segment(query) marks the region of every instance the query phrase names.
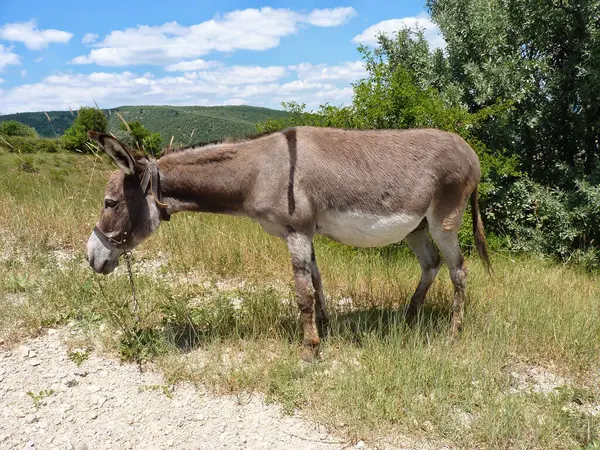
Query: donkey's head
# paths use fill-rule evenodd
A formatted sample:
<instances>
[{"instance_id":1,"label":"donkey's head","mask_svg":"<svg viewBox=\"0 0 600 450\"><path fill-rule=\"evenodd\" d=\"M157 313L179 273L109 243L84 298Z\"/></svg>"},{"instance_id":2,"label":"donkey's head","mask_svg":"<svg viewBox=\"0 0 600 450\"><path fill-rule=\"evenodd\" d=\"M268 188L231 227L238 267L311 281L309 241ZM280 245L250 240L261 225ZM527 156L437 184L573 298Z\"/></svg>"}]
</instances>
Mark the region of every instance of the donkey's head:
<instances>
[{"instance_id":1,"label":"donkey's head","mask_svg":"<svg viewBox=\"0 0 600 450\"><path fill-rule=\"evenodd\" d=\"M135 247L157 229L161 218L161 211L157 203L158 195L158 176L155 163L130 150L113 136L90 131L88 134L91 139L99 143L113 159L121 170L112 174L106 186L103 207L98 221L87 243L87 259L91 267L98 273L109 274L117 267L119 256Z\"/></svg>"}]
</instances>

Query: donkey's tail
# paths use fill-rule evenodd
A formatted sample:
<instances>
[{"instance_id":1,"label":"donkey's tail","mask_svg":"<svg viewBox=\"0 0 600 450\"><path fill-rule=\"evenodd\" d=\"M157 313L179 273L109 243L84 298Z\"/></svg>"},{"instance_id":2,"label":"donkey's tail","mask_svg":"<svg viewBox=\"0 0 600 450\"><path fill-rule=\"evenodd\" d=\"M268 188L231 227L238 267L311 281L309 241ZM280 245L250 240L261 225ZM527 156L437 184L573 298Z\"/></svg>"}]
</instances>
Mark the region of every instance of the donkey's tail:
<instances>
[{"instance_id":1,"label":"donkey's tail","mask_svg":"<svg viewBox=\"0 0 600 450\"><path fill-rule=\"evenodd\" d=\"M476 187L470 198L473 230L475 245L478 253L489 275L492 273L492 269L489 257L488 248L482 221L479 211L478 202L478 188Z\"/></svg>"}]
</instances>

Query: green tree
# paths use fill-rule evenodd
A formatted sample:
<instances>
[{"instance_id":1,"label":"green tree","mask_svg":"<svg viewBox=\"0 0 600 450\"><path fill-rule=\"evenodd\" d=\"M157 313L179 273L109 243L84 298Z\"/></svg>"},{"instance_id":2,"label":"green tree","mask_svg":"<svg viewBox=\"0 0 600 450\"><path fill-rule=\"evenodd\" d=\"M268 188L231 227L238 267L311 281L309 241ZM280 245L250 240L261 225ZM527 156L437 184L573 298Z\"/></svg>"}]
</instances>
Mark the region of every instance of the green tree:
<instances>
[{"instance_id":1,"label":"green tree","mask_svg":"<svg viewBox=\"0 0 600 450\"><path fill-rule=\"evenodd\" d=\"M12 120L8 121L0 122L0 134L7 136L14 136L29 137L34 138L38 136L35 129L20 122Z\"/></svg>"},{"instance_id":2,"label":"green tree","mask_svg":"<svg viewBox=\"0 0 600 450\"><path fill-rule=\"evenodd\" d=\"M91 130L102 132L106 132L107 128L107 120L105 115L101 110L89 107L81 107L78 111L74 122L70 128L66 130L63 136L63 144L65 149L73 151L78 150L84 152L88 151L85 145L88 139L87 132Z\"/></svg>"},{"instance_id":3,"label":"green tree","mask_svg":"<svg viewBox=\"0 0 600 450\"><path fill-rule=\"evenodd\" d=\"M162 150L162 144L163 140L160 133L154 133L144 127L144 126L140 121L136 120L137 121L128 122L126 126L125 123L121 123L120 127L121 131L128 131L133 139L135 146L139 149L144 151L153 156L158 156Z\"/></svg>"},{"instance_id":4,"label":"green tree","mask_svg":"<svg viewBox=\"0 0 600 450\"><path fill-rule=\"evenodd\" d=\"M510 101L515 106L504 123L489 121L479 129L479 136L493 148L507 148L511 153L519 155L523 169L538 181L574 188L574 175L589 176L595 171L600 148L600 29L598 22L600 7L598 0L429 0L428 4L433 18L439 25L447 43L446 65L449 69L447 82L459 87L461 100L473 112L499 101ZM569 174L563 169L569 167Z\"/></svg>"}]
</instances>

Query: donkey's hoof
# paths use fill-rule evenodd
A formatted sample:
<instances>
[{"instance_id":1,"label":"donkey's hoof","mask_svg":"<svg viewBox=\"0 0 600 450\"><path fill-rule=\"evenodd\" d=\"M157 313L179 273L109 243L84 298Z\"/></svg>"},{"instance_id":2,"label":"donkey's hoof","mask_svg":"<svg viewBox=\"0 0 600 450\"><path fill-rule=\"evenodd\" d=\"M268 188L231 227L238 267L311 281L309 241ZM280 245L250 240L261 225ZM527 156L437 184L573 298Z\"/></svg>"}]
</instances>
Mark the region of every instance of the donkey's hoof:
<instances>
[{"instance_id":1,"label":"donkey's hoof","mask_svg":"<svg viewBox=\"0 0 600 450\"><path fill-rule=\"evenodd\" d=\"M304 344L301 351L300 356L301 360L308 363L312 363L316 360L320 359L320 348L319 344Z\"/></svg>"},{"instance_id":2,"label":"donkey's hoof","mask_svg":"<svg viewBox=\"0 0 600 450\"><path fill-rule=\"evenodd\" d=\"M418 315L420 311L420 307L410 304L406 306L405 306L403 310L403 315L406 320L412 320L418 317Z\"/></svg>"},{"instance_id":3,"label":"donkey's hoof","mask_svg":"<svg viewBox=\"0 0 600 450\"><path fill-rule=\"evenodd\" d=\"M452 339L458 339L461 335L463 327L462 321L452 319L452 323L451 330L451 335Z\"/></svg>"},{"instance_id":4,"label":"donkey's hoof","mask_svg":"<svg viewBox=\"0 0 600 450\"><path fill-rule=\"evenodd\" d=\"M317 326L319 337L324 338L327 336L329 329L329 324L330 322L329 317L325 317L317 318L316 323L317 321Z\"/></svg>"}]
</instances>

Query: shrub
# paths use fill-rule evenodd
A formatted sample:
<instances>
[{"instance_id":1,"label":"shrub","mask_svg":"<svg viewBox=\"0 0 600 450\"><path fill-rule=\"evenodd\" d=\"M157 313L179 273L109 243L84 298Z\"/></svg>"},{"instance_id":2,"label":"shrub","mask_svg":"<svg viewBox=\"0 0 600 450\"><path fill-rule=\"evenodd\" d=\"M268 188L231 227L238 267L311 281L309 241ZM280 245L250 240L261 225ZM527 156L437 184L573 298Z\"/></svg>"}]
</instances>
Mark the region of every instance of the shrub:
<instances>
[{"instance_id":1,"label":"shrub","mask_svg":"<svg viewBox=\"0 0 600 450\"><path fill-rule=\"evenodd\" d=\"M10 150L17 153L35 153L42 152L55 153L61 149L60 142L58 139L33 137L17 136L8 136L4 138L9 145Z\"/></svg>"},{"instance_id":2,"label":"shrub","mask_svg":"<svg viewBox=\"0 0 600 450\"><path fill-rule=\"evenodd\" d=\"M106 132L107 128L107 121L103 112L99 109L83 107L78 110L77 116L72 126L66 130L62 138L64 147L66 150L88 152L88 148L84 145L88 141L87 132L91 130L102 132Z\"/></svg>"},{"instance_id":3,"label":"shrub","mask_svg":"<svg viewBox=\"0 0 600 450\"><path fill-rule=\"evenodd\" d=\"M9 120L11 121L0 122L0 134L7 136L16 136L29 137L33 138L37 137L37 133L35 129L20 122L13 120Z\"/></svg>"}]
</instances>

